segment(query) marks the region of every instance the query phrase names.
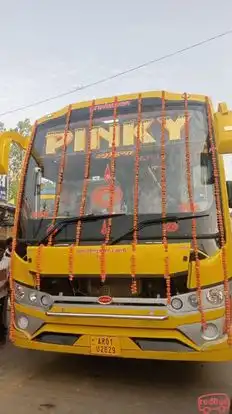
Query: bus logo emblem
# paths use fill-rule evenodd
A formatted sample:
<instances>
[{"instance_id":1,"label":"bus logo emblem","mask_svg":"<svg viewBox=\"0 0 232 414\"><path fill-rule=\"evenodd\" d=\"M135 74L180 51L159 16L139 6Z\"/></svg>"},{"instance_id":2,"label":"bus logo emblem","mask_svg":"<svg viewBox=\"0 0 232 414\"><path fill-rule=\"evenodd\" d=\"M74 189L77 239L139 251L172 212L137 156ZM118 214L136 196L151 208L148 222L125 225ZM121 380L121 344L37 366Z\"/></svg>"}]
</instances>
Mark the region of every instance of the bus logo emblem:
<instances>
[{"instance_id":1,"label":"bus logo emblem","mask_svg":"<svg viewBox=\"0 0 232 414\"><path fill-rule=\"evenodd\" d=\"M112 297L106 295L104 296L100 296L98 299L98 303L102 305L107 305L111 304L113 299L112 298Z\"/></svg>"}]
</instances>

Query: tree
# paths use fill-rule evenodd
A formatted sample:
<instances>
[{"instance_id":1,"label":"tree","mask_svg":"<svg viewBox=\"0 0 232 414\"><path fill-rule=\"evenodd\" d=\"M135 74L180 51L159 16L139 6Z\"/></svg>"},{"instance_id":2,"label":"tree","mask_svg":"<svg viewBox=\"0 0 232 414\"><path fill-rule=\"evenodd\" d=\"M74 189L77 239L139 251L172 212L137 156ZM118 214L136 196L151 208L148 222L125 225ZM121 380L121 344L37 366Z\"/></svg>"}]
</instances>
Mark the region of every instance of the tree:
<instances>
[{"instance_id":1,"label":"tree","mask_svg":"<svg viewBox=\"0 0 232 414\"><path fill-rule=\"evenodd\" d=\"M19 121L14 130L24 136L28 136L30 135L32 126L31 127L30 119L26 118L24 121Z\"/></svg>"},{"instance_id":2,"label":"tree","mask_svg":"<svg viewBox=\"0 0 232 414\"><path fill-rule=\"evenodd\" d=\"M9 169L9 200L15 201L18 192L20 176L23 160L25 152L16 144L12 143L10 152ZM23 121L19 121L15 128L13 130L19 133L24 136L29 136L31 132L32 127L29 119L27 118ZM1 129L1 124L0 127Z\"/></svg>"}]
</instances>

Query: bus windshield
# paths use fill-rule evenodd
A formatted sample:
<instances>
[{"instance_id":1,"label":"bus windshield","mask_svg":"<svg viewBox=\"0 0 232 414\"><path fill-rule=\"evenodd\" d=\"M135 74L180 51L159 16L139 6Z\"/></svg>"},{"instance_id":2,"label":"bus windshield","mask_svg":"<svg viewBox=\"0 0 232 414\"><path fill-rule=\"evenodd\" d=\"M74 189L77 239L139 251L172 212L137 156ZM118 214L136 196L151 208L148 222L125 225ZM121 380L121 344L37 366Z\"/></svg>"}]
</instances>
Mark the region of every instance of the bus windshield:
<instances>
[{"instance_id":1,"label":"bus windshield","mask_svg":"<svg viewBox=\"0 0 232 414\"><path fill-rule=\"evenodd\" d=\"M67 149L57 218L80 215L80 208L83 203L83 188L87 157L86 158L88 137L91 136L91 152L85 198L85 214L104 214L109 212L110 199L113 200L112 213L122 212L129 216L134 215L134 193L136 172L139 178L138 215L161 214L162 210L161 159L161 141L162 121L160 100L147 98L143 100L139 133L140 137L139 166L135 172L136 138L138 127L138 100L133 100L118 106L116 119L114 119L112 105L94 108L91 134L89 136L90 108L78 109L72 111L67 140ZM214 208L214 191L213 187L211 159L208 149L208 131L206 111L203 103L189 103L189 154L186 154L185 139L185 115L183 103L168 102L165 115L165 140L166 214L191 213L188 189L189 179L186 161L189 156L190 161L192 194L196 212L202 212ZM39 156L41 176L38 181L38 165L33 157L30 158L27 174L25 178L23 220L37 219L42 217L51 219L54 214L55 198L57 193L59 174L66 118L61 116L38 125L33 147ZM114 197L110 196L110 188L113 135L115 139L116 150L115 154ZM202 165L202 155L208 160Z\"/></svg>"}]
</instances>

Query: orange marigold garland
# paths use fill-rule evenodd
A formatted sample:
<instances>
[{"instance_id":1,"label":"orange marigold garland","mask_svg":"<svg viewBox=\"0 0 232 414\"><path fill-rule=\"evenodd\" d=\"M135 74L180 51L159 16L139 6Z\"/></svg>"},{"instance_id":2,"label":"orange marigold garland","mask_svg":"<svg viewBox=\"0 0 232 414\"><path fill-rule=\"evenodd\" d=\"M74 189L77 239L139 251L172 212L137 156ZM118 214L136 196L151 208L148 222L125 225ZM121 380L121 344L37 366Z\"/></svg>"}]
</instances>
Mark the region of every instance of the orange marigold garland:
<instances>
[{"instance_id":1,"label":"orange marigold garland","mask_svg":"<svg viewBox=\"0 0 232 414\"><path fill-rule=\"evenodd\" d=\"M162 226L162 241L164 248L164 276L166 281L167 301L169 305L171 301L171 283L169 269L168 241L167 236L167 226L165 222L166 214L167 199L166 172L166 157L165 138L166 116L166 110L165 93L163 90L162 95L162 103L161 120L162 118L161 125L161 186L162 216L163 221Z\"/></svg>"},{"instance_id":2,"label":"orange marigold garland","mask_svg":"<svg viewBox=\"0 0 232 414\"><path fill-rule=\"evenodd\" d=\"M88 183L90 167L91 155L91 136L93 125L93 119L95 104L95 100L93 100L90 109L88 135L86 151L85 163L84 172L84 176L82 192L80 207L78 214L81 218L85 214L86 200L88 188ZM78 246L80 242L82 224L81 220L77 222L76 231L75 244L76 245L72 244L69 249L69 280L72 281L74 276L74 258L75 246Z\"/></svg>"},{"instance_id":3,"label":"orange marigold garland","mask_svg":"<svg viewBox=\"0 0 232 414\"><path fill-rule=\"evenodd\" d=\"M14 283L13 279L14 273L13 265L14 267L14 254L16 250L17 236L18 229L20 217L20 213L22 205L25 182L25 178L27 173L30 155L36 132L37 128L37 121L34 125L31 136L25 155L22 168L20 181L18 194L15 212L13 232L12 255L12 259L11 263L9 276L10 292L10 299L11 303L10 314L10 340L14 343L14 334L15 312L15 300Z\"/></svg>"},{"instance_id":4,"label":"orange marigold garland","mask_svg":"<svg viewBox=\"0 0 232 414\"><path fill-rule=\"evenodd\" d=\"M137 294L136 271L136 250L138 239L138 217L139 195L139 183L140 149L140 142L142 111L142 97L139 93L138 100L138 112L136 142L135 154L134 171L135 176L134 185L134 206L133 229L132 251L131 262L131 275L132 279L131 288L132 295Z\"/></svg>"},{"instance_id":5,"label":"orange marigold garland","mask_svg":"<svg viewBox=\"0 0 232 414\"><path fill-rule=\"evenodd\" d=\"M64 134L64 140L59 168L57 188L57 192L56 192L54 212L52 220L51 228L54 226L57 216L59 208L60 200L60 196L62 189L63 178L65 166L65 162L67 146L67 139L69 128L72 109L71 104L68 109L67 118ZM36 287L39 291L40 287L41 264L41 263L43 247L44 247L42 243L41 245L38 246L36 260ZM52 245L53 234L51 234L48 241L48 246Z\"/></svg>"},{"instance_id":6,"label":"orange marigold garland","mask_svg":"<svg viewBox=\"0 0 232 414\"><path fill-rule=\"evenodd\" d=\"M210 149L212 157L213 170L214 178L214 189L216 206L218 227L220 235L221 255L222 266L224 279L225 303L225 325L226 331L228 335L228 341L231 346L232 344L231 331L230 327L231 321L231 311L230 294L228 274L227 265L227 261L225 241L225 237L223 217L220 191L219 172L217 162L216 150L215 146L213 128L212 114L209 99L206 97L207 116L208 120L208 128Z\"/></svg>"},{"instance_id":7,"label":"orange marigold garland","mask_svg":"<svg viewBox=\"0 0 232 414\"><path fill-rule=\"evenodd\" d=\"M189 133L190 135L189 122L188 99L186 92L184 95L185 126L185 145L186 165L187 185L189 200L190 208L193 215L196 213L196 207L194 201L194 196L192 186L191 168L190 149L190 140ZM202 304L201 276L200 273L200 261L198 252L197 231L197 227L196 218L192 218L192 238L194 254L195 258L196 278L197 289L198 305L199 311L201 315L201 322L204 330L206 325L205 320L205 316Z\"/></svg>"},{"instance_id":8,"label":"orange marigold garland","mask_svg":"<svg viewBox=\"0 0 232 414\"><path fill-rule=\"evenodd\" d=\"M38 247L36 254L36 289L39 290L40 290L40 284L41 266L42 256L42 252L44 245L42 244L41 243Z\"/></svg>"},{"instance_id":9,"label":"orange marigold garland","mask_svg":"<svg viewBox=\"0 0 232 414\"><path fill-rule=\"evenodd\" d=\"M54 212L52 219L52 224L51 224L53 227L56 221L59 209L60 201L60 197L62 190L63 179L65 166L67 147L67 141L70 123L70 120L72 111L72 107L70 104L68 108L66 124L64 132L64 139L59 167L58 177L57 188L55 199ZM53 234L51 234L48 241L48 245L51 246L52 244Z\"/></svg>"},{"instance_id":10,"label":"orange marigold garland","mask_svg":"<svg viewBox=\"0 0 232 414\"><path fill-rule=\"evenodd\" d=\"M109 206L108 210L109 214L113 214L114 201L115 193L115 176L116 154L116 136L117 118L117 114L118 100L116 96L114 101L113 126L113 131L112 144L111 159L110 174L109 187L110 193ZM106 250L106 245L108 244L110 237L112 225L112 220L110 217L107 221L105 235L105 239L101 247L100 259L101 277L101 282L104 283L106 278L106 256L105 258Z\"/></svg>"}]
</instances>

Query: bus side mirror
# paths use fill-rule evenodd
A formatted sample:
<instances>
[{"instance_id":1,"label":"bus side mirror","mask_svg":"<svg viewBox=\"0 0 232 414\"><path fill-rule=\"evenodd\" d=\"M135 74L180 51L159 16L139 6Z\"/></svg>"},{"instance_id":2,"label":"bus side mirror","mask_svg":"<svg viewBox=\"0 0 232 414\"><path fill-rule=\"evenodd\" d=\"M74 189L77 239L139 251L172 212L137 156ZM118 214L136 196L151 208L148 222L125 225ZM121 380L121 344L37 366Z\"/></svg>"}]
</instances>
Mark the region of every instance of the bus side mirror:
<instances>
[{"instance_id":1,"label":"bus side mirror","mask_svg":"<svg viewBox=\"0 0 232 414\"><path fill-rule=\"evenodd\" d=\"M8 173L9 160L10 146L12 142L14 142L18 144L22 149L22 150L26 150L28 145L29 140L28 137L25 137L14 131L8 131L1 134L0 135L0 174L3 175L7 175Z\"/></svg>"},{"instance_id":2,"label":"bus side mirror","mask_svg":"<svg viewBox=\"0 0 232 414\"><path fill-rule=\"evenodd\" d=\"M220 103L218 106L218 111L214 115L216 133L217 149L219 153L223 155L226 154L232 154L232 111L229 111L226 103Z\"/></svg>"},{"instance_id":3,"label":"bus side mirror","mask_svg":"<svg viewBox=\"0 0 232 414\"><path fill-rule=\"evenodd\" d=\"M228 181L226 182L227 190L228 200L229 208L232 208L232 181Z\"/></svg>"}]
</instances>

